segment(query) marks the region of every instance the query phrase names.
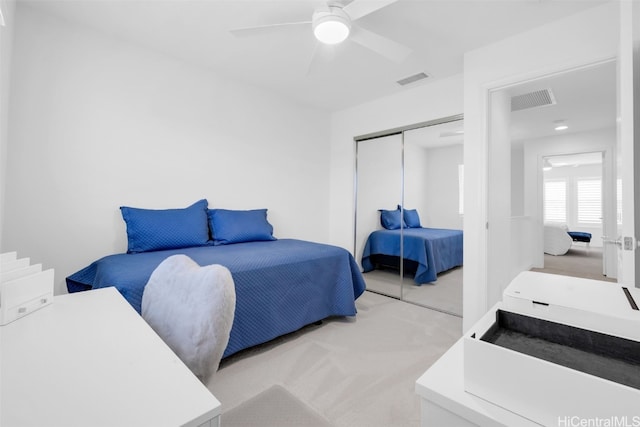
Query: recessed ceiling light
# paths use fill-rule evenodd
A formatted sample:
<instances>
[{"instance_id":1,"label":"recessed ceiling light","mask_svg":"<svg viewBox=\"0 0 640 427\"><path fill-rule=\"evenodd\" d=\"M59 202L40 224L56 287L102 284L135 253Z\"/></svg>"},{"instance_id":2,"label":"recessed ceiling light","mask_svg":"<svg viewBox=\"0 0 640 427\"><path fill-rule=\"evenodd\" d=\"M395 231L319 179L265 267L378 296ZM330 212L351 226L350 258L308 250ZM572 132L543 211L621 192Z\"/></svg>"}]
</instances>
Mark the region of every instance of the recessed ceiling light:
<instances>
[{"instance_id":1,"label":"recessed ceiling light","mask_svg":"<svg viewBox=\"0 0 640 427\"><path fill-rule=\"evenodd\" d=\"M568 129L568 127L564 120L556 120L555 122L554 120L555 127L553 128L557 131L562 131Z\"/></svg>"},{"instance_id":2,"label":"recessed ceiling light","mask_svg":"<svg viewBox=\"0 0 640 427\"><path fill-rule=\"evenodd\" d=\"M441 138L459 136L464 134L464 130L453 130L455 131L451 131L441 132L440 135Z\"/></svg>"}]
</instances>

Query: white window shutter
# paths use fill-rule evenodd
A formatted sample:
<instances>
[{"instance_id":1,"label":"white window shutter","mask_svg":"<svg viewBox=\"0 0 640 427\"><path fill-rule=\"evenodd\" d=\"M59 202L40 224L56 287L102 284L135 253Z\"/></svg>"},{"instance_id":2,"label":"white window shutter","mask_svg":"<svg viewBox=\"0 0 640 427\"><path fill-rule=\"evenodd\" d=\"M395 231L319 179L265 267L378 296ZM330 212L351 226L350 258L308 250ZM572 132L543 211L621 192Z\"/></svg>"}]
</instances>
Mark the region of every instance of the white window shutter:
<instances>
[{"instance_id":1,"label":"white window shutter","mask_svg":"<svg viewBox=\"0 0 640 427\"><path fill-rule=\"evenodd\" d=\"M602 196L601 179L581 179L577 180L577 215L578 223L587 224L602 224Z\"/></svg>"},{"instance_id":2,"label":"white window shutter","mask_svg":"<svg viewBox=\"0 0 640 427\"><path fill-rule=\"evenodd\" d=\"M550 222L567 223L567 209L566 194L567 188L565 180L545 180L544 185L544 222Z\"/></svg>"}]
</instances>

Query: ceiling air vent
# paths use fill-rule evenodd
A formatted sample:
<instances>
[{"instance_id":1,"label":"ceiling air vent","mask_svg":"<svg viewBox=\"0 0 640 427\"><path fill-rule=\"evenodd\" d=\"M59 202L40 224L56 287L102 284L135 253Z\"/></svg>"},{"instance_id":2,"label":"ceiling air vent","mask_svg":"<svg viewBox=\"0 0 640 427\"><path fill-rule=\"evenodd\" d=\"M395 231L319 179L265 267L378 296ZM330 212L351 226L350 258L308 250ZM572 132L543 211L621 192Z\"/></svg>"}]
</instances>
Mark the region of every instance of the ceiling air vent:
<instances>
[{"instance_id":1,"label":"ceiling air vent","mask_svg":"<svg viewBox=\"0 0 640 427\"><path fill-rule=\"evenodd\" d=\"M400 85L404 86L429 77L426 73L422 72L420 72L420 73L407 77L396 82Z\"/></svg>"},{"instance_id":2,"label":"ceiling air vent","mask_svg":"<svg viewBox=\"0 0 640 427\"><path fill-rule=\"evenodd\" d=\"M556 104L555 98L550 89L545 89L515 96L511 98L511 112L538 107Z\"/></svg>"}]
</instances>

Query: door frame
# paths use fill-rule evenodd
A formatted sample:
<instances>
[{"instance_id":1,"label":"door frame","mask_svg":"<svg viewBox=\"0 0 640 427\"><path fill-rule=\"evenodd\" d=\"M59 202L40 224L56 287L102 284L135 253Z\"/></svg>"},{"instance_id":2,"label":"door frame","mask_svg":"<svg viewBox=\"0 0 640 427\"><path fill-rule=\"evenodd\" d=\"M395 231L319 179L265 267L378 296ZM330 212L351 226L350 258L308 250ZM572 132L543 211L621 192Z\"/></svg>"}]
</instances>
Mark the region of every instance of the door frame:
<instances>
[{"instance_id":1,"label":"door frame","mask_svg":"<svg viewBox=\"0 0 640 427\"><path fill-rule=\"evenodd\" d=\"M588 153L599 153L601 156L600 171L601 185L602 189L601 196L602 213L601 234L603 239L609 234L616 231L617 227L616 214L616 185L615 160L615 147L607 147L591 146L579 151L568 150L570 151L546 152L540 155L540 165L548 157L578 155ZM607 247L603 242L602 247L602 275L614 279L617 277L617 253L614 251L608 255L606 253ZM538 189L539 199L539 208L538 215L544 221L544 173L538 167L536 184ZM543 264L539 267L544 267L544 259ZM610 272L607 276L606 272Z\"/></svg>"},{"instance_id":2,"label":"door frame","mask_svg":"<svg viewBox=\"0 0 640 427\"><path fill-rule=\"evenodd\" d=\"M513 36L496 43L465 53L464 82L465 146L465 209L467 213L464 218L465 241L464 246L463 331L469 331L496 301L489 300L489 291L495 285L487 282L486 248L487 194L487 158L489 90L495 88L604 60L618 57L621 36L620 27L621 8L618 2L607 2L584 11Z\"/></svg>"},{"instance_id":3,"label":"door frame","mask_svg":"<svg viewBox=\"0 0 640 427\"><path fill-rule=\"evenodd\" d=\"M485 139L484 154L486 161L484 167L485 178L484 183L484 213L487 220L484 232L485 264L484 277L485 289L481 294L484 299L485 311L501 298L502 291L508 284L513 277L513 272L504 272L504 266L500 269L493 267L499 254L494 254L495 250L492 246L492 236L502 236L502 240L510 238L510 230L506 229L504 224L490 224L491 218L504 217L504 212L493 212L490 200L491 191L488 187L491 170L491 151L496 146L491 144L492 136L492 121L494 114L492 103L493 95L503 90L512 88L521 85L605 64L618 61L617 55L608 55L608 56L586 62L575 63L570 65L558 66L509 77L483 85L482 90L485 108L482 120L484 127ZM542 251L542 236L536 244ZM596 149L592 151L605 151Z\"/></svg>"}]
</instances>

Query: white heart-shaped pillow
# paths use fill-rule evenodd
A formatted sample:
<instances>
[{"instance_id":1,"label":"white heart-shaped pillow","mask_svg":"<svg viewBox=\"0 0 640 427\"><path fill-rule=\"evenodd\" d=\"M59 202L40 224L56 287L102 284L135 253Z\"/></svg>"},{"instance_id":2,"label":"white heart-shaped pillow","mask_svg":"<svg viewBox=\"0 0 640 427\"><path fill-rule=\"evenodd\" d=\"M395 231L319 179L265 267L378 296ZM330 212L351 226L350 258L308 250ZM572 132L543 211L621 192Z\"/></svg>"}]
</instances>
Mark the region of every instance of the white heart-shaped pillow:
<instances>
[{"instance_id":1,"label":"white heart-shaped pillow","mask_svg":"<svg viewBox=\"0 0 640 427\"><path fill-rule=\"evenodd\" d=\"M206 383L217 370L224 351L227 345L235 311L235 286L230 272L226 267L219 265L200 266L186 255L174 255L163 261L153 272L144 290L142 301L142 316L154 330L202 382Z\"/></svg>"}]
</instances>

